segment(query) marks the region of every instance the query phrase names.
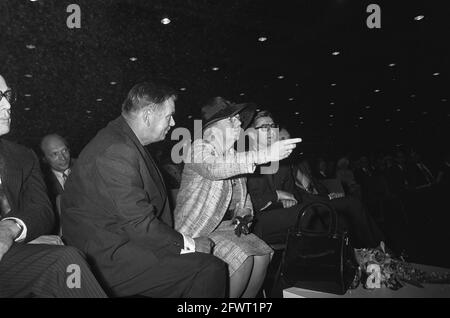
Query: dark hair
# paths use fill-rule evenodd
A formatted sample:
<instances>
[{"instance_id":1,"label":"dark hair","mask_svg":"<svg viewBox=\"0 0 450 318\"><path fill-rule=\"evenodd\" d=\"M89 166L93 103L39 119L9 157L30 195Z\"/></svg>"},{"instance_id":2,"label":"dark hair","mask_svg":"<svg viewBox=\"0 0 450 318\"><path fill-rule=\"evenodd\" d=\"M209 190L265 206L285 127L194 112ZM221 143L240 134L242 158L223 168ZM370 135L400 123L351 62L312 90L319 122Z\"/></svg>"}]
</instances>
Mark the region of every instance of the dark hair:
<instances>
[{"instance_id":1,"label":"dark hair","mask_svg":"<svg viewBox=\"0 0 450 318\"><path fill-rule=\"evenodd\" d=\"M272 114L268 111L266 110L262 110L258 112L257 112L253 119L252 126L254 127L256 123L257 119L265 117L269 117L273 119L274 119Z\"/></svg>"},{"instance_id":2,"label":"dark hair","mask_svg":"<svg viewBox=\"0 0 450 318\"><path fill-rule=\"evenodd\" d=\"M132 87L122 105L122 112L126 113L135 112L141 109L146 106L152 105L155 108L171 97L175 99L178 97L175 90L163 82L157 82L149 81L137 84Z\"/></svg>"}]
</instances>

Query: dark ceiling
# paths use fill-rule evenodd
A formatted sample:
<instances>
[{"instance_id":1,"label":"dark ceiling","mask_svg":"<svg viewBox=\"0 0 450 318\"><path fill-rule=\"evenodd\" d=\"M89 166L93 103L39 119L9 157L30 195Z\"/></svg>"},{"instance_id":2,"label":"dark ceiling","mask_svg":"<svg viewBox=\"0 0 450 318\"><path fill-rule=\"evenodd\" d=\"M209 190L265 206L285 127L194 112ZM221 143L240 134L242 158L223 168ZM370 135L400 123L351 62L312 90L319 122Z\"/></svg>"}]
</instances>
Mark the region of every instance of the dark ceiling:
<instances>
[{"instance_id":1,"label":"dark ceiling","mask_svg":"<svg viewBox=\"0 0 450 318\"><path fill-rule=\"evenodd\" d=\"M273 112L280 123L286 125L293 135L303 137L303 151L341 152L356 148L367 150L385 149L397 145L415 145L432 149L448 143L450 115L449 102L450 51L449 46L450 20L446 1L415 1L307 0L285 1L241 0L40 0L1 0L0 5L0 70L18 90L19 98L13 110L13 126L10 137L35 148L42 135L56 131L68 138L77 153L107 122L119 115L121 102L133 84L152 77L166 77L180 90L176 116L177 125L191 128L193 119L198 118L201 105L207 98L220 95L237 102L252 101ZM381 29L368 29L366 8L371 2L381 6ZM73 2L81 7L81 29L68 29L66 7ZM163 17L171 18L169 24L160 23ZM420 20L414 19L419 15L425 16Z\"/></svg>"}]
</instances>

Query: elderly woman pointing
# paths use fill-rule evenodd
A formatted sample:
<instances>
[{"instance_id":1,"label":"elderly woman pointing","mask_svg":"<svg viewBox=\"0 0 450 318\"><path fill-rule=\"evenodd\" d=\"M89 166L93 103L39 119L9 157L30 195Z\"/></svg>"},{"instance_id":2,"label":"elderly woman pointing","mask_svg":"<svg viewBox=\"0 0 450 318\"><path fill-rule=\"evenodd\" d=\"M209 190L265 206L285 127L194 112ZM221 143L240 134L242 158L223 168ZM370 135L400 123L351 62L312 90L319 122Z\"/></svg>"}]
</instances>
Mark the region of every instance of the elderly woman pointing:
<instances>
[{"instance_id":1,"label":"elderly woman pointing","mask_svg":"<svg viewBox=\"0 0 450 318\"><path fill-rule=\"evenodd\" d=\"M233 221L239 220L244 223L243 218L253 215L253 209L246 187L245 174L253 173L257 165L280 160L290 155L296 144L302 140L298 138L280 141L263 151L236 152L233 146L238 139L242 128L246 128L250 122L254 113L253 107L248 104L234 104L220 97L215 97L202 108L203 130L203 138L194 141L185 158L185 164L175 210L175 229L191 237L208 236L215 244L212 252L228 264L230 278L229 297L255 297L263 283L272 252L271 248L262 240L246 231L241 235Z\"/></svg>"}]
</instances>

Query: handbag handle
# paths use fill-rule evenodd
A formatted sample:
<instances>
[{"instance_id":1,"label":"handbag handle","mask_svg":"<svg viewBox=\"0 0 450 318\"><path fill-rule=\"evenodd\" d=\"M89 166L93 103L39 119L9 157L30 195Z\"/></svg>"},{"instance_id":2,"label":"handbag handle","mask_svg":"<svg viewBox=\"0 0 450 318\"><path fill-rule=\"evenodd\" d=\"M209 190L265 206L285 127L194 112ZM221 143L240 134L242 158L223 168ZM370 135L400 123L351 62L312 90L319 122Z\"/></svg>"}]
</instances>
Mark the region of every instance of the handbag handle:
<instances>
[{"instance_id":1,"label":"handbag handle","mask_svg":"<svg viewBox=\"0 0 450 318\"><path fill-rule=\"evenodd\" d=\"M328 233L325 234L329 236L334 235L337 233L337 214L335 210L328 204L321 202L313 202L308 204L307 204L301 208L298 214L298 215L295 227L297 229L297 233L304 233L320 235L325 235L321 232L305 231L304 229L302 232L301 225L301 220L304 216L309 208L313 207L314 206L326 207L330 215L331 221L330 225L328 229Z\"/></svg>"}]
</instances>

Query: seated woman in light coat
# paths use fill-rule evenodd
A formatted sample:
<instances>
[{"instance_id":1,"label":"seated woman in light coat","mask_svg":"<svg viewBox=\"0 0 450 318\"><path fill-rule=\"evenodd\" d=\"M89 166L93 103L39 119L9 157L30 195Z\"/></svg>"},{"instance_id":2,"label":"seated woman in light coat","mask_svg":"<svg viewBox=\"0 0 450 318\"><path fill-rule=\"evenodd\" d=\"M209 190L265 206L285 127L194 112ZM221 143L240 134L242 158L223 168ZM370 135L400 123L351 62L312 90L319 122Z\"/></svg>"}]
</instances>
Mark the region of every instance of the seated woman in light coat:
<instances>
[{"instance_id":1,"label":"seated woman in light coat","mask_svg":"<svg viewBox=\"0 0 450 318\"><path fill-rule=\"evenodd\" d=\"M253 234L237 236L232 219L237 216L253 215L253 210L250 198L247 192L244 174L253 173L256 165L285 158L290 154L299 140L295 139L281 141L272 148L267 150L263 153L255 151L243 152L236 152L233 146L238 139L241 131L241 123L244 129L252 118L254 111L248 104L233 104L220 97L216 97L202 108L203 130L203 139L198 139L194 141L185 158L185 164L174 214L176 230L191 237L207 236L215 243L213 254L228 263L230 277L229 296L233 298L238 297L255 297L263 283L272 252L271 248L264 242Z\"/></svg>"}]
</instances>

